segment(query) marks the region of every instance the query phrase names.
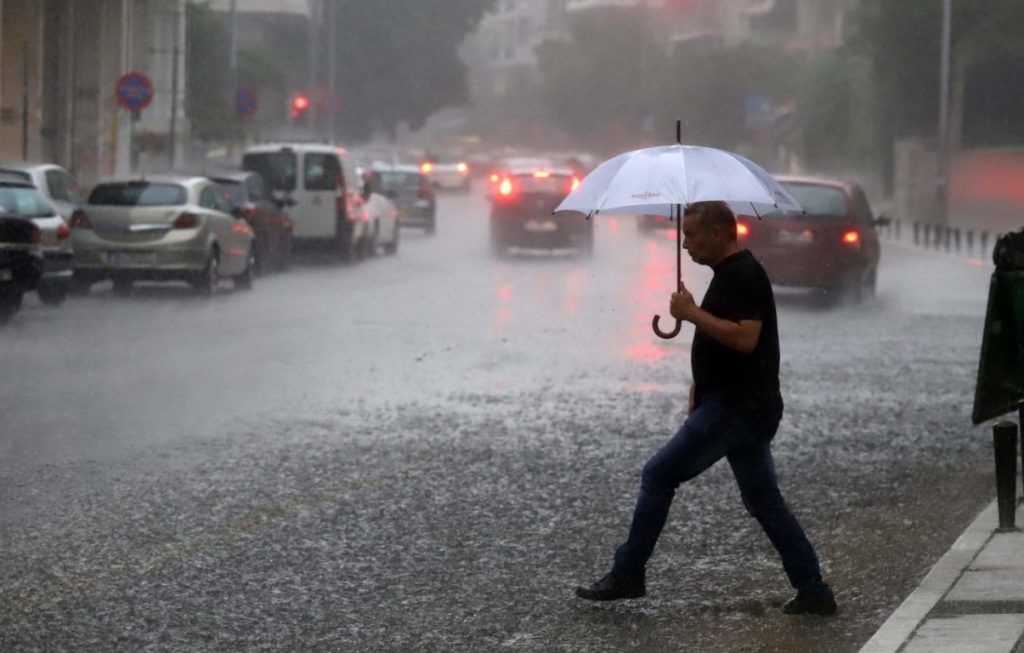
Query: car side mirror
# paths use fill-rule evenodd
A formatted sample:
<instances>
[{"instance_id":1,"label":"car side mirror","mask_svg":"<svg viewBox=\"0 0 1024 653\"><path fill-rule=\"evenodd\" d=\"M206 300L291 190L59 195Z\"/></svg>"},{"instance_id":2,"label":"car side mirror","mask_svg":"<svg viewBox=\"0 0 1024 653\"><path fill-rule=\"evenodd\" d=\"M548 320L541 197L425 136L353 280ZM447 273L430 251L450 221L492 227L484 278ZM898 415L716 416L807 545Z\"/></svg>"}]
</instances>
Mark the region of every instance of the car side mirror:
<instances>
[{"instance_id":1,"label":"car side mirror","mask_svg":"<svg viewBox=\"0 0 1024 653\"><path fill-rule=\"evenodd\" d=\"M372 184L368 181L364 181L361 187L361 194L364 200L368 200L373 192Z\"/></svg>"},{"instance_id":2,"label":"car side mirror","mask_svg":"<svg viewBox=\"0 0 1024 653\"><path fill-rule=\"evenodd\" d=\"M877 216L873 221L874 226L889 226L893 220L886 216Z\"/></svg>"}]
</instances>

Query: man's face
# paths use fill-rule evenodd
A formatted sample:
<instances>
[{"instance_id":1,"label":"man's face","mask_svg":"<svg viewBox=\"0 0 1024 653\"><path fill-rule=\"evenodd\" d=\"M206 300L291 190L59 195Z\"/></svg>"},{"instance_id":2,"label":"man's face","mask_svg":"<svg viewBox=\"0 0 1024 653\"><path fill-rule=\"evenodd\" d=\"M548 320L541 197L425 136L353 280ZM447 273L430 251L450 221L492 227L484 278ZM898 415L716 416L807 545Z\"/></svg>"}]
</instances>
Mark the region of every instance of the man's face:
<instances>
[{"instance_id":1,"label":"man's face","mask_svg":"<svg viewBox=\"0 0 1024 653\"><path fill-rule=\"evenodd\" d=\"M683 216L682 232L684 237L682 246L688 253L694 262L704 265L710 265L717 261L721 244L718 230L714 228L708 228L701 223L698 213L693 213Z\"/></svg>"}]
</instances>

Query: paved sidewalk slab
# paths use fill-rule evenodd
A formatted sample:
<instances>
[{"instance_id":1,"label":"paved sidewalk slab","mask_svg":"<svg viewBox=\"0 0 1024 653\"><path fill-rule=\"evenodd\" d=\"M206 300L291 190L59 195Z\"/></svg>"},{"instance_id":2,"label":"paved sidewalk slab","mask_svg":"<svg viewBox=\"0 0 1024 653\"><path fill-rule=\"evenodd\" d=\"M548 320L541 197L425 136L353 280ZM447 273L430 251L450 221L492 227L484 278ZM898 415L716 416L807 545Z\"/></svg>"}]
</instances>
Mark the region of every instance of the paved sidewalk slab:
<instances>
[{"instance_id":1,"label":"paved sidewalk slab","mask_svg":"<svg viewBox=\"0 0 1024 653\"><path fill-rule=\"evenodd\" d=\"M930 619L923 624L915 634L913 640L903 649L903 653L1011 653L1024 631L1024 613L1010 615L977 615Z\"/></svg>"}]
</instances>

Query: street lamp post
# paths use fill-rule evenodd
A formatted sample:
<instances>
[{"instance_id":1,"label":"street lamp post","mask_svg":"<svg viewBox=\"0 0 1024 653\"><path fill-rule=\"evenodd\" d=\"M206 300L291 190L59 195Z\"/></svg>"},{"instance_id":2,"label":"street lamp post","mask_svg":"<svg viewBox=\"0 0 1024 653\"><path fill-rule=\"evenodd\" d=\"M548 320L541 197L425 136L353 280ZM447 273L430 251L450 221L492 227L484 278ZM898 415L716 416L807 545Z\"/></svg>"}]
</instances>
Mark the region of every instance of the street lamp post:
<instances>
[{"instance_id":1,"label":"street lamp post","mask_svg":"<svg viewBox=\"0 0 1024 653\"><path fill-rule=\"evenodd\" d=\"M942 0L942 33L940 59L940 77L939 114L937 140L937 219L940 225L949 225L949 184L950 170L949 129L948 122L949 106L951 31L951 0Z\"/></svg>"}]
</instances>

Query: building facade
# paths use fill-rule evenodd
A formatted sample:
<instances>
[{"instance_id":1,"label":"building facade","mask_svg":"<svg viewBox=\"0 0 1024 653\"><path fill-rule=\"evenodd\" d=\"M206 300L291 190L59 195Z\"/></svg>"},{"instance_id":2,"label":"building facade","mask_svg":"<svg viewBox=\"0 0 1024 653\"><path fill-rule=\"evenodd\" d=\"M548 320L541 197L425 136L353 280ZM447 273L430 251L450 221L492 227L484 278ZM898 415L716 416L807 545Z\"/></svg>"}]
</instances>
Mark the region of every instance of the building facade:
<instances>
[{"instance_id":1,"label":"building facade","mask_svg":"<svg viewBox=\"0 0 1024 653\"><path fill-rule=\"evenodd\" d=\"M0 0L0 161L55 162L73 171L85 185L112 174L125 174L142 166L161 171L175 166L174 156L187 136L187 124L182 120L185 80L184 0ZM140 71L150 78L155 89L152 104L136 116L118 105L115 95L116 81L127 71Z\"/></svg>"}]
</instances>

